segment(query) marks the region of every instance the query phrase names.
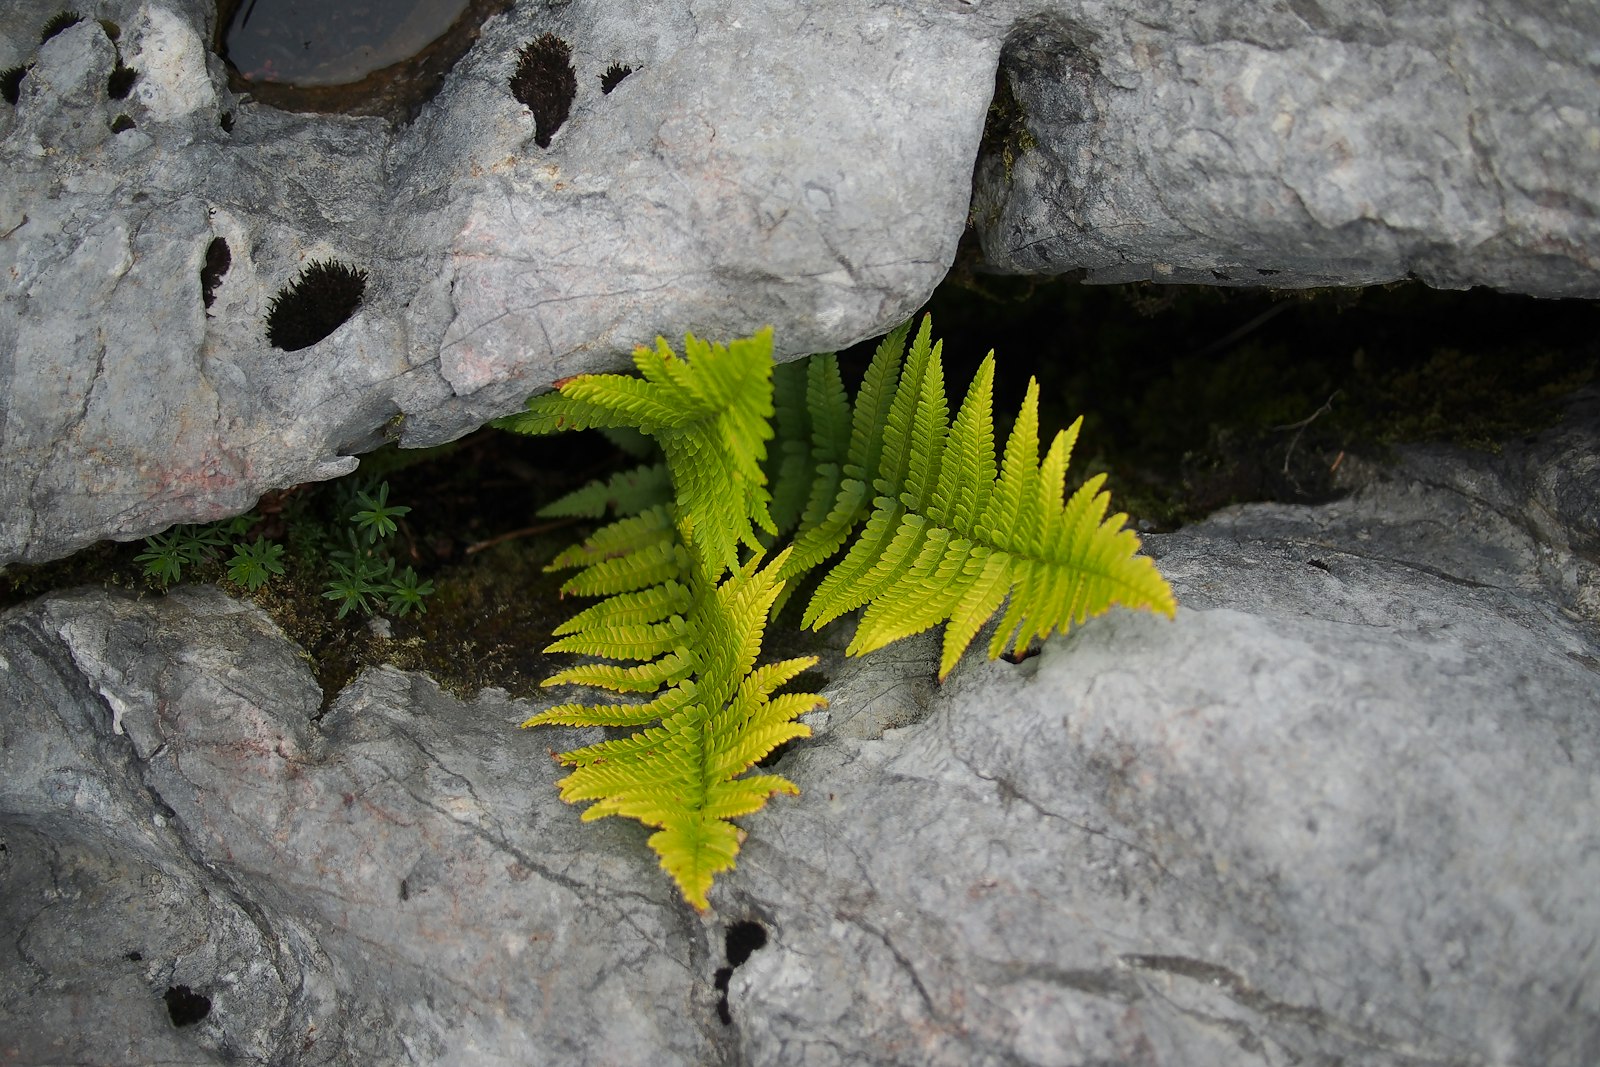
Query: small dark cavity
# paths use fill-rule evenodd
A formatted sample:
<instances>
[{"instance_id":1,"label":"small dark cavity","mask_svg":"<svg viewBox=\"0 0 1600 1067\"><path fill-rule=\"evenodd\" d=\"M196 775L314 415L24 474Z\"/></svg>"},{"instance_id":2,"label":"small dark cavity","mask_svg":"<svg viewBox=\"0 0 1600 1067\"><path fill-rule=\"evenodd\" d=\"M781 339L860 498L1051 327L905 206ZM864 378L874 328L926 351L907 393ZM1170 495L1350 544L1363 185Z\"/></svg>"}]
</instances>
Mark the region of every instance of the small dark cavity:
<instances>
[{"instance_id":1,"label":"small dark cavity","mask_svg":"<svg viewBox=\"0 0 1600 1067\"><path fill-rule=\"evenodd\" d=\"M231 266L231 250L225 239L217 236L208 245L200 275L204 306L208 308L213 305L216 290Z\"/></svg>"},{"instance_id":2,"label":"small dark cavity","mask_svg":"<svg viewBox=\"0 0 1600 1067\"><path fill-rule=\"evenodd\" d=\"M139 70L124 66L119 60L107 80L107 91L110 98L119 100L124 99L128 96L139 75Z\"/></svg>"},{"instance_id":3,"label":"small dark cavity","mask_svg":"<svg viewBox=\"0 0 1600 1067\"><path fill-rule=\"evenodd\" d=\"M409 881L403 878L399 884L399 899L402 901L408 901L410 897Z\"/></svg>"},{"instance_id":4,"label":"small dark cavity","mask_svg":"<svg viewBox=\"0 0 1600 1067\"><path fill-rule=\"evenodd\" d=\"M164 995L167 1010L174 1025L181 1028L197 1024L208 1016L212 1005L209 997L195 992L185 985L177 985L169 988Z\"/></svg>"},{"instance_id":5,"label":"small dark cavity","mask_svg":"<svg viewBox=\"0 0 1600 1067\"><path fill-rule=\"evenodd\" d=\"M1320 559L1310 559L1306 561L1307 565L1327 573L1331 573L1331 569L1327 563Z\"/></svg>"},{"instance_id":6,"label":"small dark cavity","mask_svg":"<svg viewBox=\"0 0 1600 1067\"><path fill-rule=\"evenodd\" d=\"M114 118L110 124L110 128L113 133L119 133L136 128L136 123L127 114L119 114Z\"/></svg>"},{"instance_id":7,"label":"small dark cavity","mask_svg":"<svg viewBox=\"0 0 1600 1067\"><path fill-rule=\"evenodd\" d=\"M735 923L729 929L725 937L726 966L719 968L714 975L714 987L719 993L718 1012L719 1018L724 1025L732 1025L732 1016L727 994L732 972L745 963L754 952L764 947L768 941L768 935L763 925L755 921L746 920Z\"/></svg>"},{"instance_id":8,"label":"small dark cavity","mask_svg":"<svg viewBox=\"0 0 1600 1067\"><path fill-rule=\"evenodd\" d=\"M267 315L267 338L273 346L286 351L296 351L313 345L325 338L351 317L363 298L367 276L365 271L337 261L317 261L308 265L295 280L272 299Z\"/></svg>"},{"instance_id":9,"label":"small dark cavity","mask_svg":"<svg viewBox=\"0 0 1600 1067\"><path fill-rule=\"evenodd\" d=\"M29 69L27 66L16 66L0 72L0 96L13 106L19 102L21 84Z\"/></svg>"},{"instance_id":10,"label":"small dark cavity","mask_svg":"<svg viewBox=\"0 0 1600 1067\"><path fill-rule=\"evenodd\" d=\"M1278 270L1257 268L1256 271L1257 275L1262 276L1274 276L1282 272Z\"/></svg>"},{"instance_id":11,"label":"small dark cavity","mask_svg":"<svg viewBox=\"0 0 1600 1067\"><path fill-rule=\"evenodd\" d=\"M568 44L553 34L547 33L524 46L519 53L518 63L509 84L512 94L532 112L536 122L535 143L542 148L549 147L552 137L568 117L577 89L576 73L571 63L571 50Z\"/></svg>"},{"instance_id":12,"label":"small dark cavity","mask_svg":"<svg viewBox=\"0 0 1600 1067\"><path fill-rule=\"evenodd\" d=\"M143 960L143 956L141 952L136 950L125 953L123 958L127 961L132 962L140 962Z\"/></svg>"},{"instance_id":13,"label":"small dark cavity","mask_svg":"<svg viewBox=\"0 0 1600 1067\"><path fill-rule=\"evenodd\" d=\"M602 93L608 94L624 79L633 72L633 67L614 62L600 77Z\"/></svg>"},{"instance_id":14,"label":"small dark cavity","mask_svg":"<svg viewBox=\"0 0 1600 1067\"><path fill-rule=\"evenodd\" d=\"M41 45L71 27L82 21L82 16L76 12L64 11L54 16L46 22L41 32L40 41Z\"/></svg>"},{"instance_id":15,"label":"small dark cavity","mask_svg":"<svg viewBox=\"0 0 1600 1067\"><path fill-rule=\"evenodd\" d=\"M234 118L232 112L223 112L219 118L219 125L224 132L232 133L234 127Z\"/></svg>"}]
</instances>

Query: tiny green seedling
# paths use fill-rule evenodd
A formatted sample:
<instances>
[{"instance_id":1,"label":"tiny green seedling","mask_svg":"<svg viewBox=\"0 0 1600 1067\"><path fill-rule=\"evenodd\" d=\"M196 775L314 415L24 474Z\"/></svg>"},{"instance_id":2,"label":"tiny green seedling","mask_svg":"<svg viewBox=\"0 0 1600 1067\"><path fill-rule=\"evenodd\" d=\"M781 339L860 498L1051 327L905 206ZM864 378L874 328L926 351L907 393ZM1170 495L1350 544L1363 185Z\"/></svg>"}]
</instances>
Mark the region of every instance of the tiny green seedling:
<instances>
[{"instance_id":1,"label":"tiny green seedling","mask_svg":"<svg viewBox=\"0 0 1600 1067\"><path fill-rule=\"evenodd\" d=\"M289 541L312 547L299 550L301 558L316 567L321 556L331 577L323 587L322 597L338 604L337 617L342 619L354 609L370 616L385 611L398 616L426 612L426 598L435 592L433 581L420 579L412 565L399 569L387 543L400 530L399 520L412 511L409 506L390 504L387 481L361 488L344 483L337 490L346 547L327 552L330 534L326 527L309 519L290 520ZM146 539L146 549L135 558L148 578L163 589L182 579L187 570L200 564L217 561L232 550L223 570L228 580L252 593L286 572L284 546L258 535L253 542L242 539L260 520L252 513L214 523L182 525Z\"/></svg>"},{"instance_id":2,"label":"tiny green seedling","mask_svg":"<svg viewBox=\"0 0 1600 1067\"><path fill-rule=\"evenodd\" d=\"M253 544L236 544L228 569L228 578L253 593L267 583L272 576L284 574L285 568L280 561L284 551L283 545L266 542L265 537L257 537Z\"/></svg>"},{"instance_id":3,"label":"tiny green seedling","mask_svg":"<svg viewBox=\"0 0 1600 1067\"><path fill-rule=\"evenodd\" d=\"M182 578L184 569L216 558L232 539L240 536L258 520L252 513L208 524L185 524L145 539L146 550L135 557L135 562L142 564L145 575L163 589Z\"/></svg>"},{"instance_id":4,"label":"tiny green seedling","mask_svg":"<svg viewBox=\"0 0 1600 1067\"><path fill-rule=\"evenodd\" d=\"M386 481L378 486L376 498L364 491L357 494L357 503L363 508L350 518L357 530L363 533L368 545L374 545L396 533L398 528L395 520L409 513L411 509L406 506L389 506L387 500L389 487Z\"/></svg>"}]
</instances>

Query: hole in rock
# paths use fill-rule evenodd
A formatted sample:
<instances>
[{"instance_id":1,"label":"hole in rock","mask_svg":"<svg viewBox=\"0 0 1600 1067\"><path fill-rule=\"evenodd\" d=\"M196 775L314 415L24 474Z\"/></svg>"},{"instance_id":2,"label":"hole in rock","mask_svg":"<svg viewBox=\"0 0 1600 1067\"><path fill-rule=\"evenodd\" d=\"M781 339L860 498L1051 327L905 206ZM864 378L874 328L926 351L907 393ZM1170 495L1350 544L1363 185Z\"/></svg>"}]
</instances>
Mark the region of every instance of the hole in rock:
<instances>
[{"instance_id":1,"label":"hole in rock","mask_svg":"<svg viewBox=\"0 0 1600 1067\"><path fill-rule=\"evenodd\" d=\"M108 78L107 85L108 95L113 99L125 99L131 91L133 85L139 76L139 72L135 69L124 66L119 61Z\"/></svg>"},{"instance_id":2,"label":"hole in rock","mask_svg":"<svg viewBox=\"0 0 1600 1067\"><path fill-rule=\"evenodd\" d=\"M170 1017L174 1025L181 1028L196 1024L208 1016L211 1009L211 1001L209 997L195 992L185 985L169 987L163 997Z\"/></svg>"},{"instance_id":3,"label":"hole in rock","mask_svg":"<svg viewBox=\"0 0 1600 1067\"><path fill-rule=\"evenodd\" d=\"M633 67L614 62L600 77L602 92L608 94L624 79L633 72Z\"/></svg>"},{"instance_id":4,"label":"hole in rock","mask_svg":"<svg viewBox=\"0 0 1600 1067\"><path fill-rule=\"evenodd\" d=\"M218 0L216 52L228 63L231 86L273 106L295 111L340 112L405 118L437 91L446 73L473 44L485 19L509 8L512 0L401 0L328 3L323 0Z\"/></svg>"},{"instance_id":5,"label":"hole in rock","mask_svg":"<svg viewBox=\"0 0 1600 1067\"><path fill-rule=\"evenodd\" d=\"M113 133L119 133L136 127L136 123L127 114L119 114L110 124L110 128Z\"/></svg>"},{"instance_id":6,"label":"hole in rock","mask_svg":"<svg viewBox=\"0 0 1600 1067\"><path fill-rule=\"evenodd\" d=\"M231 133L234 127L234 118L232 112L223 112L219 118L219 125L224 132Z\"/></svg>"},{"instance_id":7,"label":"hole in rock","mask_svg":"<svg viewBox=\"0 0 1600 1067\"><path fill-rule=\"evenodd\" d=\"M0 96L12 105L16 105L20 98L21 83L28 72L28 66L15 66L0 73Z\"/></svg>"},{"instance_id":8,"label":"hole in rock","mask_svg":"<svg viewBox=\"0 0 1600 1067\"><path fill-rule=\"evenodd\" d=\"M41 45L73 26L82 21L82 16L76 12L64 11L54 16L46 22L41 32L40 41Z\"/></svg>"},{"instance_id":9,"label":"hole in rock","mask_svg":"<svg viewBox=\"0 0 1600 1067\"><path fill-rule=\"evenodd\" d=\"M231 266L231 250L225 239L219 236L213 239L208 245L200 275L203 303L208 308L213 305L217 288Z\"/></svg>"},{"instance_id":10,"label":"hole in rock","mask_svg":"<svg viewBox=\"0 0 1600 1067\"><path fill-rule=\"evenodd\" d=\"M571 50L567 43L552 34L546 34L526 44L520 51L517 66L510 81L510 89L514 97L532 112L536 123L535 142L541 148L548 148L555 132L566 121L577 90L576 73L570 62Z\"/></svg>"},{"instance_id":11,"label":"hole in rock","mask_svg":"<svg viewBox=\"0 0 1600 1067\"><path fill-rule=\"evenodd\" d=\"M297 351L321 341L349 319L361 302L367 278L366 272L337 261L315 261L308 265L295 280L272 299L267 315L267 337L273 346L286 351Z\"/></svg>"},{"instance_id":12,"label":"hole in rock","mask_svg":"<svg viewBox=\"0 0 1600 1067\"><path fill-rule=\"evenodd\" d=\"M143 959L143 954L135 949L124 954L124 959L129 962L141 962Z\"/></svg>"},{"instance_id":13,"label":"hole in rock","mask_svg":"<svg viewBox=\"0 0 1600 1067\"><path fill-rule=\"evenodd\" d=\"M398 893L400 901L407 901L411 897L408 880L402 879L399 885L399 889Z\"/></svg>"},{"instance_id":14,"label":"hole in rock","mask_svg":"<svg viewBox=\"0 0 1600 1067\"><path fill-rule=\"evenodd\" d=\"M767 945L768 936L763 925L755 921L745 920L733 924L726 933L725 944L727 965L717 970L714 976L714 988L719 992L718 1011L719 1018L724 1025L731 1025L732 1017L727 995L729 985L733 971L746 962L753 953Z\"/></svg>"}]
</instances>

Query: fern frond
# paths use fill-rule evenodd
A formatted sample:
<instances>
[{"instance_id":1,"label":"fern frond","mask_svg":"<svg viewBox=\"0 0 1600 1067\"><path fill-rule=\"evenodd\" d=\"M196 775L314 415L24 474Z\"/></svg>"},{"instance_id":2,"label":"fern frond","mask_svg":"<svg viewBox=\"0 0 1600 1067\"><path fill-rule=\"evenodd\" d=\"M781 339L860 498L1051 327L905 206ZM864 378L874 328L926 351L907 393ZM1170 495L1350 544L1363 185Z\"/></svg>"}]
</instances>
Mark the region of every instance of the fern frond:
<instances>
[{"instance_id":1,"label":"fern frond","mask_svg":"<svg viewBox=\"0 0 1600 1067\"><path fill-rule=\"evenodd\" d=\"M689 530L709 559L727 570L737 566L740 546L760 550L757 530L775 534L763 464L772 434L772 344L770 329L724 346L686 336L684 357L677 356L662 338L654 348L636 348L633 360L643 378L611 374L580 375L561 382L559 391L530 398L525 411L495 422L500 428L535 434L586 428L633 428L652 436L661 447L673 482L679 534Z\"/></svg>"},{"instance_id":2,"label":"fern frond","mask_svg":"<svg viewBox=\"0 0 1600 1067\"><path fill-rule=\"evenodd\" d=\"M546 725L585 727L599 726L614 727L632 727L645 726L670 716L692 701L697 691L691 679L669 687L652 700L635 704L616 704L588 705L572 703L555 706L531 717L520 725L524 728Z\"/></svg>"},{"instance_id":3,"label":"fern frond","mask_svg":"<svg viewBox=\"0 0 1600 1067\"><path fill-rule=\"evenodd\" d=\"M683 547L676 538L664 537L659 540L642 546L626 555L602 559L592 564L563 584L561 591L564 595L599 596L633 591L683 578L687 565Z\"/></svg>"},{"instance_id":4,"label":"fern frond","mask_svg":"<svg viewBox=\"0 0 1600 1067\"><path fill-rule=\"evenodd\" d=\"M540 684L545 687L569 684L601 688L619 692L653 692L665 685L674 684L689 676L696 664L693 658L676 650L657 659L632 666L623 666L607 663L584 663L562 670L544 679Z\"/></svg>"},{"instance_id":5,"label":"fern frond","mask_svg":"<svg viewBox=\"0 0 1600 1067\"><path fill-rule=\"evenodd\" d=\"M807 363L791 362L775 366L773 373L774 421L775 432L769 451L768 481L772 497L770 509L774 524L779 533L787 532L798 523L806 506L811 480L811 470L814 465L806 393Z\"/></svg>"},{"instance_id":6,"label":"fern frond","mask_svg":"<svg viewBox=\"0 0 1600 1067\"><path fill-rule=\"evenodd\" d=\"M645 624L601 625L586 627L580 632L563 637L547 646L544 651L548 653L562 652L605 657L618 660L650 660L682 647L688 626L681 617L675 616L665 621Z\"/></svg>"},{"instance_id":7,"label":"fern frond","mask_svg":"<svg viewBox=\"0 0 1600 1067\"><path fill-rule=\"evenodd\" d=\"M608 511L617 516L636 515L650 508L669 503L672 497L670 480L665 463L642 465L631 470L616 473L606 481L593 481L539 509L536 515L548 518L562 517L599 518Z\"/></svg>"},{"instance_id":8,"label":"fern frond","mask_svg":"<svg viewBox=\"0 0 1600 1067\"><path fill-rule=\"evenodd\" d=\"M1042 462L1037 458L1038 385L1031 381L997 474L993 448L992 353L980 366L952 426L948 421L939 344L932 341L930 320L924 318L886 408L880 395L870 405L883 413L877 468L860 470L876 491L870 515L843 558L819 583L802 621L814 629L855 608L867 605L847 652L857 656L945 622L946 628L939 675L945 678L980 629L1007 604L989 652L992 659L1010 645L1017 651L1117 604L1171 614L1176 610L1172 594L1120 514L1105 518L1109 496L1101 491L1103 476L1094 477L1063 504L1066 469L1082 420L1055 437ZM831 534L853 525L861 506L859 489L848 495L841 479ZM858 424L851 445L869 459L872 433ZM808 543L805 563L819 553ZM885 367L878 381L888 381L893 374Z\"/></svg>"},{"instance_id":9,"label":"fern frond","mask_svg":"<svg viewBox=\"0 0 1600 1067\"><path fill-rule=\"evenodd\" d=\"M905 513L898 500L879 496L863 530L842 561L830 570L817 588L803 615L802 625L816 630L843 614L867 602L871 593L862 593L861 588L868 575L888 553L898 534L899 522Z\"/></svg>"},{"instance_id":10,"label":"fern frond","mask_svg":"<svg viewBox=\"0 0 1600 1067\"><path fill-rule=\"evenodd\" d=\"M622 557L649 547L672 542L676 535L670 505L658 505L639 514L618 519L600 528L583 540L558 554L545 568L547 572L593 565L604 560Z\"/></svg>"},{"instance_id":11,"label":"fern frond","mask_svg":"<svg viewBox=\"0 0 1600 1067\"><path fill-rule=\"evenodd\" d=\"M693 602L687 587L676 581L669 580L639 591L614 595L587 608L554 629L553 636L564 636L602 627L639 625L659 622L675 615L687 615Z\"/></svg>"},{"instance_id":12,"label":"fern frond","mask_svg":"<svg viewBox=\"0 0 1600 1067\"><path fill-rule=\"evenodd\" d=\"M846 460L855 470L846 472L851 477L870 480L879 467L883 446L883 428L896 393L911 324L909 320L890 332L880 343L864 377L853 409L850 442Z\"/></svg>"},{"instance_id":13,"label":"fern frond","mask_svg":"<svg viewBox=\"0 0 1600 1067\"><path fill-rule=\"evenodd\" d=\"M579 665L552 676L544 684L580 683L639 693L664 685L669 687L652 701L636 705L564 705L529 719L525 725L564 724L645 727L638 732L561 754L558 758L575 769L559 783L563 800L590 803L583 816L587 820L619 814L657 828L649 843L688 901L704 910L713 877L734 864L742 832L725 820L756 811L773 794L798 792L794 784L776 775L741 776L783 742L810 734L796 718L826 703L817 694L773 693L816 662L811 657L755 666L766 622L781 586L782 553L763 567L756 556L717 584L712 583L713 564L679 545L689 563L690 581L681 591L668 586L631 593L586 610L587 624L576 629L586 648L616 659L654 652L659 658L634 666L605 663ZM690 602L687 614L660 614L680 605L686 594ZM577 644L564 637L556 643L573 649Z\"/></svg>"}]
</instances>

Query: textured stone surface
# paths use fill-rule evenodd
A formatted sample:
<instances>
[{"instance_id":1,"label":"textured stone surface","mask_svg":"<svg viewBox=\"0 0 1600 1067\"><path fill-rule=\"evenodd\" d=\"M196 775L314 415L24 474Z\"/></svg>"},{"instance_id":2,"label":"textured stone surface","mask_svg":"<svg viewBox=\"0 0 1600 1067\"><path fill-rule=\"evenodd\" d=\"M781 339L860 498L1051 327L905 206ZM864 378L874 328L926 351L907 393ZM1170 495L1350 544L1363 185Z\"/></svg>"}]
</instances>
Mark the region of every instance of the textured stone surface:
<instances>
[{"instance_id":1,"label":"textured stone surface","mask_svg":"<svg viewBox=\"0 0 1600 1067\"><path fill-rule=\"evenodd\" d=\"M936 687L932 641L912 641L862 661L828 662L830 707L779 766L805 790L748 819L751 838L702 919L677 900L633 824L582 824L556 800L548 749L572 745L576 732L512 730L530 708L492 693L462 704L415 675L370 671L321 713L319 695L296 651L256 612L205 588L140 600L99 592L54 596L0 618L0 1034L6 1062L1016 1064L1275 1065L1279 1063L1584 1067L1600 1058L1595 929L1599 929L1600 619L1594 505L1600 497L1600 398L1590 395L1561 429L1493 456L1416 450L1395 470L1358 470L1365 488L1327 507L1248 506L1148 543L1183 603L1176 622L1114 613L1016 665L969 662ZM739 922L761 923L768 941L725 977L727 1024L717 1011L726 932ZM177 985L212 999L209 1015L178 1030L162 1000Z\"/></svg>"},{"instance_id":2,"label":"textured stone surface","mask_svg":"<svg viewBox=\"0 0 1600 1067\"><path fill-rule=\"evenodd\" d=\"M1174 7L1142 0L1070 6L1053 0L856 4L840 19L797 1L525 4L491 21L435 99L410 124L283 113L233 96L206 45L211 7L202 0L109 0L96 11L121 27L116 43L91 19L37 46L55 0L13 0L0 11L0 65L31 64L16 106L0 105L0 455L0 561L48 559L105 536L129 538L246 509L264 490L347 472L355 455L389 437L420 446L457 437L565 374L615 365L634 344L664 334L742 335L770 323L784 355L830 349L882 331L916 308L948 269L970 210L989 260L1004 269L1245 284L1352 284L1415 275L1437 285L1489 284L1539 294L1596 294L1600 90L1593 75L1598 16L1586 5L1424 2L1395 13L1358 0ZM296 353L268 347L262 321L270 301L309 260L333 256L371 274L364 306L328 339ZM530 115L506 87L519 47L545 31L571 42L579 89L568 123L540 150ZM999 63L1023 116L973 170ZM198 278L208 244L226 239L233 262L207 309ZM127 100L109 99L106 80L118 59L141 72ZM598 77L613 62L637 70L607 95Z\"/></svg>"},{"instance_id":3,"label":"textured stone surface","mask_svg":"<svg viewBox=\"0 0 1600 1067\"><path fill-rule=\"evenodd\" d=\"M318 720L320 695L297 651L261 616L209 588L142 602L98 593L52 600L6 621L0 748L5 949L0 955L0 1054L8 1063L97 1062L701 1064L716 1059L708 988L687 975L711 969L703 935L630 827L583 828L553 796L557 769L545 748L562 740L515 731L523 712L491 694L470 705L446 698L426 680L381 670L350 689ZM179 984L212 1000L208 1016L180 1030L170 1022L162 997Z\"/></svg>"},{"instance_id":4,"label":"textured stone surface","mask_svg":"<svg viewBox=\"0 0 1600 1067\"><path fill-rule=\"evenodd\" d=\"M1600 253L1593 174L1600 172L1600 84L1595 79L1600 13L1591 5L1509 0L1463 4L1443 0L1399 6L1360 0L1294 0L1281 4L1207 4L1185 9L1155 2L1065 5L1013 23L1000 63L1035 149L994 153L979 169L973 214L986 260L999 268L1037 274L1084 268L1092 281L1152 280L1280 287L1367 284L1412 276L1445 289L1482 285L1548 296L1594 296Z\"/></svg>"}]
</instances>

